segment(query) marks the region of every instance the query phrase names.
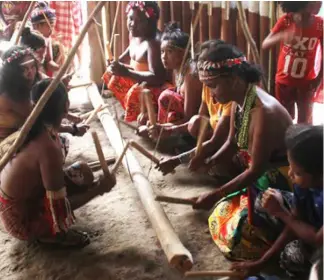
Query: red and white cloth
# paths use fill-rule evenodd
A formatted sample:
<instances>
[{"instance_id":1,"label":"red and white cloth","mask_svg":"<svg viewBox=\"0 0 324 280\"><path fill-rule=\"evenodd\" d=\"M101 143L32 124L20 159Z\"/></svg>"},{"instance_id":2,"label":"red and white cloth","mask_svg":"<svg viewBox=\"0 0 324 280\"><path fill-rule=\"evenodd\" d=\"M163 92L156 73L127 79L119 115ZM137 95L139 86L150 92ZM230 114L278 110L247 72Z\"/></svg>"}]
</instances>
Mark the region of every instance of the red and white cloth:
<instances>
[{"instance_id":1,"label":"red and white cloth","mask_svg":"<svg viewBox=\"0 0 324 280\"><path fill-rule=\"evenodd\" d=\"M54 28L53 37L63 44L65 48L70 49L72 47L75 37L79 35L82 22L81 1L50 1L50 7L55 10L56 14L56 23Z\"/></svg>"}]
</instances>

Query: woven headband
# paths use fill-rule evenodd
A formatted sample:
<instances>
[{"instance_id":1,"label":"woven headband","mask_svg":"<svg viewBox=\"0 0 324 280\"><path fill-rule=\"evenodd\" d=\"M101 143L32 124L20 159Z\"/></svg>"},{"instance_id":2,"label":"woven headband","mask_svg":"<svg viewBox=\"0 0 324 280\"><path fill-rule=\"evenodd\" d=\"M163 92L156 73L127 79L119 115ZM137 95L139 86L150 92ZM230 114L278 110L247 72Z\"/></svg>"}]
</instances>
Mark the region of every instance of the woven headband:
<instances>
[{"instance_id":1,"label":"woven headband","mask_svg":"<svg viewBox=\"0 0 324 280\"><path fill-rule=\"evenodd\" d=\"M55 10L48 8L37 8L39 9L35 9L32 13L31 18L32 23L37 23L46 22L45 16L51 22L53 22L56 18Z\"/></svg>"},{"instance_id":2,"label":"woven headband","mask_svg":"<svg viewBox=\"0 0 324 280\"><path fill-rule=\"evenodd\" d=\"M150 19L151 18L156 18L157 16L157 15L152 7L146 7L145 1L130 1L126 8L126 13L127 15L130 11L131 10L137 8L142 12L144 12L145 16Z\"/></svg>"},{"instance_id":3,"label":"woven headband","mask_svg":"<svg viewBox=\"0 0 324 280\"><path fill-rule=\"evenodd\" d=\"M244 56L240 57L231 59L227 59L219 62L205 61L199 61L197 64L198 70L201 71L212 71L217 70L224 67L229 67L229 68L234 66L239 65L246 61L246 57Z\"/></svg>"}]
</instances>

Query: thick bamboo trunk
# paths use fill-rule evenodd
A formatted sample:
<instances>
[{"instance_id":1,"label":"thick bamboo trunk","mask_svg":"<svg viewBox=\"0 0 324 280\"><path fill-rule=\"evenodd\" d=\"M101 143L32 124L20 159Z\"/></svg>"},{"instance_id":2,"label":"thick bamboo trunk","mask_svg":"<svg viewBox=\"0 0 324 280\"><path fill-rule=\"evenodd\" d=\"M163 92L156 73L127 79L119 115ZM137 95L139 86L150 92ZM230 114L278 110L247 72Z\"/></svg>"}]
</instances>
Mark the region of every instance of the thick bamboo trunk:
<instances>
[{"instance_id":1,"label":"thick bamboo trunk","mask_svg":"<svg viewBox=\"0 0 324 280\"><path fill-rule=\"evenodd\" d=\"M155 201L155 196L151 186L133 153L129 149L123 161L124 167L129 170L131 176L141 201L154 230L167 257L169 264L180 271L183 272L190 270L193 264L191 253L185 248L179 239L174 230L162 207L159 202ZM106 109L98 113L98 117L102 124L108 138L117 155L120 156L123 150L125 145L122 140L118 129L112 115ZM104 104L102 99L96 87L93 86L88 88L88 91L90 99L94 108L98 108L100 104Z\"/></svg>"}]
</instances>

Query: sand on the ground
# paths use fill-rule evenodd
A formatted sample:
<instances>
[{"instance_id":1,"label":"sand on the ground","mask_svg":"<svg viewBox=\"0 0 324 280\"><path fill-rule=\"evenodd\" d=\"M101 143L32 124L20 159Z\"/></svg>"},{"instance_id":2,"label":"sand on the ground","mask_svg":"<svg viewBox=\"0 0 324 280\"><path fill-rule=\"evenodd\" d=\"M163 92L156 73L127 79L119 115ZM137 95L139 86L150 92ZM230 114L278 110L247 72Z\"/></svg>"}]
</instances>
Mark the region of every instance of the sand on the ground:
<instances>
[{"instance_id":1,"label":"sand on the ground","mask_svg":"<svg viewBox=\"0 0 324 280\"><path fill-rule=\"evenodd\" d=\"M76 228L88 231L91 235L91 244L82 250L64 251L45 249L35 245L13 239L4 232L0 232L0 279L43 279L50 280L73 279L82 280L89 279L120 280L124 279L155 280L159 279L168 280L184 279L182 275L170 267L164 253L152 228L126 170L121 167L117 174L117 184L111 192L95 199L75 213L77 218ZM193 270L206 270L227 269L229 264L212 241L207 225L208 213L195 211L190 206L163 204L164 209L181 241L192 254L194 262ZM148 177L154 190L170 195L185 197L195 196L215 187L217 182L210 178L188 173L187 167L178 167L174 175L163 177L161 173L152 168ZM90 162L98 159L97 158L90 131L82 138L70 137L70 149L66 164L79 160ZM96 130L103 146L105 156L109 157L115 154L99 122L96 118L91 125L91 130ZM88 100L85 96L85 90L78 89L71 93L72 108L79 107ZM151 162L133 150L146 175L151 167ZM124 138L142 141L128 128L122 127ZM112 98L108 102L115 102ZM143 145L149 146L141 141Z\"/></svg>"}]
</instances>

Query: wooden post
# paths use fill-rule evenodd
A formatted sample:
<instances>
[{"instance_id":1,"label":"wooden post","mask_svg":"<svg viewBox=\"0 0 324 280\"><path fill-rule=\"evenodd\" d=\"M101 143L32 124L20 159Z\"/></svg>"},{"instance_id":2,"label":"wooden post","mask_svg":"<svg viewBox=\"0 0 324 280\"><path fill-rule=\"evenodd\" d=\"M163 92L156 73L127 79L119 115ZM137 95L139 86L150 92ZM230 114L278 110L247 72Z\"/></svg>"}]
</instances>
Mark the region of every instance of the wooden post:
<instances>
[{"instance_id":1,"label":"wooden post","mask_svg":"<svg viewBox=\"0 0 324 280\"><path fill-rule=\"evenodd\" d=\"M52 81L42 96L39 100L31 113L24 124L17 138L14 143L8 151L0 161L0 172L4 168L11 158L14 155L24 142L29 132L39 115L42 111L48 100L53 92L57 87L61 79L65 73L74 57L76 52L84 38L89 28L93 21L94 16L100 11L105 2L104 1L100 1L95 8L89 17L89 18L82 30L75 44L71 50L67 58L62 66L59 71L57 75Z\"/></svg>"},{"instance_id":2,"label":"wooden post","mask_svg":"<svg viewBox=\"0 0 324 280\"><path fill-rule=\"evenodd\" d=\"M221 36L221 8L220 1L213 1L209 4L211 10L208 12L212 15L209 16L209 39L219 39Z\"/></svg>"},{"instance_id":3,"label":"wooden post","mask_svg":"<svg viewBox=\"0 0 324 280\"><path fill-rule=\"evenodd\" d=\"M14 33L10 41L13 45L17 45L19 42L19 40L24 29L28 19L36 3L36 1L32 1L30 4L26 13L24 16L23 21L22 21L19 29L15 38Z\"/></svg>"},{"instance_id":4,"label":"wooden post","mask_svg":"<svg viewBox=\"0 0 324 280\"><path fill-rule=\"evenodd\" d=\"M256 64L260 64L260 58L258 50L255 42L249 30L249 26L248 26L245 14L242 3L243 2L237 1L237 5L239 16L240 23L242 27L242 29L247 40L251 49L251 51L253 55L253 59ZM262 83L265 91L267 91L267 83L264 76L263 78L262 76Z\"/></svg>"},{"instance_id":5,"label":"wooden post","mask_svg":"<svg viewBox=\"0 0 324 280\"><path fill-rule=\"evenodd\" d=\"M106 67L107 65L106 60L105 53L101 38L99 28L94 19L95 24L94 25L95 30L97 39L98 41L100 52L100 53L102 57L103 66Z\"/></svg>"},{"instance_id":6,"label":"wooden post","mask_svg":"<svg viewBox=\"0 0 324 280\"><path fill-rule=\"evenodd\" d=\"M114 174L116 173L120 165L121 164L124 157L129 147L129 143L128 141L126 145L125 145L124 149L118 159L114 166L113 165L112 172L110 173Z\"/></svg>"},{"instance_id":7,"label":"wooden post","mask_svg":"<svg viewBox=\"0 0 324 280\"><path fill-rule=\"evenodd\" d=\"M123 160L124 167L129 170L133 183L149 219L163 249L171 266L182 272L190 270L193 264L192 257L190 253L182 244L175 232L160 203L154 200L155 195L149 182L145 176L138 162L130 150L128 150ZM98 113L98 116L102 124L108 138L117 155L121 154L124 148L124 141L121 137L118 129L112 115L109 113L108 108ZM93 85L87 89L89 93L89 97L94 107L97 108L100 104L104 104L96 86Z\"/></svg>"}]
</instances>

